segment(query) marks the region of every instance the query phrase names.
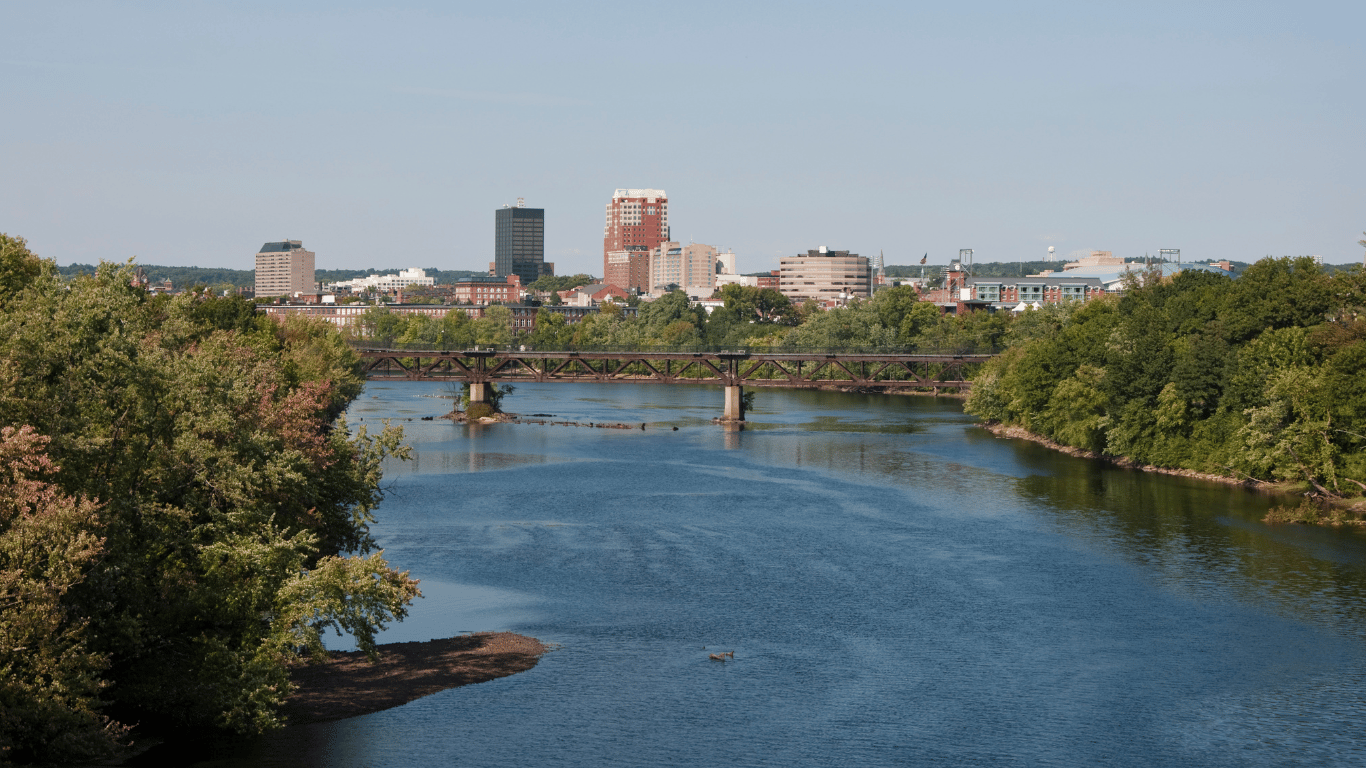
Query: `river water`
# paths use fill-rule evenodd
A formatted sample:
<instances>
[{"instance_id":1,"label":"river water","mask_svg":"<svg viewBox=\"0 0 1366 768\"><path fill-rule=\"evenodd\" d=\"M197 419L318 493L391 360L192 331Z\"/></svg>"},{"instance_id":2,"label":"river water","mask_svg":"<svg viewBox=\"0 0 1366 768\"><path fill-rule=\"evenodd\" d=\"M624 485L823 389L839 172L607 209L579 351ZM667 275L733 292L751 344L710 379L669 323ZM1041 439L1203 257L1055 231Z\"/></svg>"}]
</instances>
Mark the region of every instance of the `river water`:
<instances>
[{"instance_id":1,"label":"river water","mask_svg":"<svg viewBox=\"0 0 1366 768\"><path fill-rule=\"evenodd\" d=\"M480 630L513 630L559 646L528 672L427 697L398 708L340 722L285 729L201 765L407 766L412 765L524 766L1167 765L1213 766L1366 764L1366 641L1366 537L1356 532L1260 523L1271 499L1239 489L1112 468L988 434L949 399L761 390L747 431L729 434L709 421L723 406L717 387L565 384L521 385L504 407L576 422L632 422L634 430L528 425L463 426L419 419L449 410L446 384L370 383L348 415L353 424L400 418L416 458L386 468L387 495L374 530L391 563L420 576L425 597L384 640L421 640ZM712 651L734 651L734 662L708 661Z\"/></svg>"}]
</instances>

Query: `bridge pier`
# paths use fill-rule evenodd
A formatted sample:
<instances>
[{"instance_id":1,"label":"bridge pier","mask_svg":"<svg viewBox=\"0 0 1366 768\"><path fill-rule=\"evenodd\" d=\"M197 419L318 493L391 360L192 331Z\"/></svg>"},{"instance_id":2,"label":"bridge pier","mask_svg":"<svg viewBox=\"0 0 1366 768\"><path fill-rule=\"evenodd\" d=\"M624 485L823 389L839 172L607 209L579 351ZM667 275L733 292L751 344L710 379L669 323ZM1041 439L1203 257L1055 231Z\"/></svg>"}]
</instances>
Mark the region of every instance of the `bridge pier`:
<instances>
[{"instance_id":1,"label":"bridge pier","mask_svg":"<svg viewBox=\"0 0 1366 768\"><path fill-rule=\"evenodd\" d=\"M725 397L724 414L722 420L726 422L744 422L743 391L743 387L739 385L728 385L724 387Z\"/></svg>"},{"instance_id":2,"label":"bridge pier","mask_svg":"<svg viewBox=\"0 0 1366 768\"><path fill-rule=\"evenodd\" d=\"M470 405L479 402L488 402L491 398L491 390L492 384L489 382L470 382Z\"/></svg>"}]
</instances>

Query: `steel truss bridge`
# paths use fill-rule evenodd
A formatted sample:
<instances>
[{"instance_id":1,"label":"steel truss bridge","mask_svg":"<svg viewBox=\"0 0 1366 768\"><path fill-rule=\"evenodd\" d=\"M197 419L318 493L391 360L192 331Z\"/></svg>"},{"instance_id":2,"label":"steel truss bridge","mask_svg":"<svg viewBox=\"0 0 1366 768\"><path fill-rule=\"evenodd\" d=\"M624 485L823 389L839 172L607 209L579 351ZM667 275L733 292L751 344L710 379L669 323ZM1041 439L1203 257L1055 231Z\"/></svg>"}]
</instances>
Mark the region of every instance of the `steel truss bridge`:
<instances>
[{"instance_id":1,"label":"steel truss bridge","mask_svg":"<svg viewBox=\"0 0 1366 768\"><path fill-rule=\"evenodd\" d=\"M670 384L718 384L729 387L821 388L835 386L883 391L910 390L971 389L966 368L992 359L993 354L958 354L827 352L762 352L746 350L694 351L621 351L486 349L447 350L378 348L356 345L368 380L444 380L482 384L513 382L649 383Z\"/></svg>"}]
</instances>

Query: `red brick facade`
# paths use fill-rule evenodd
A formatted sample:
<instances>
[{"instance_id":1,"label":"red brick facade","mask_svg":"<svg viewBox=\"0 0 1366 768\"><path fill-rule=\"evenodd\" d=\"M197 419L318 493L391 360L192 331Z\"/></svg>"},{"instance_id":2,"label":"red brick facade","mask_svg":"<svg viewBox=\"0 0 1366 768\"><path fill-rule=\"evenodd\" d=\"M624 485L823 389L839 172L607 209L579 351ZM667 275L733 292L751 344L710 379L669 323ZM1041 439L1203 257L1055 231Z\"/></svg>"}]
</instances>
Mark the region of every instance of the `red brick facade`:
<instances>
[{"instance_id":1,"label":"red brick facade","mask_svg":"<svg viewBox=\"0 0 1366 768\"><path fill-rule=\"evenodd\" d=\"M644 189L617 189L607 206L604 233L604 282L632 290L648 289L649 271L649 252L669 239L668 200L664 190Z\"/></svg>"},{"instance_id":2,"label":"red brick facade","mask_svg":"<svg viewBox=\"0 0 1366 768\"><path fill-rule=\"evenodd\" d=\"M457 281L452 288L451 300L457 303L483 305L495 302L506 304L520 303L522 296L522 288L519 276L511 273L502 281L482 277L464 278Z\"/></svg>"}]
</instances>

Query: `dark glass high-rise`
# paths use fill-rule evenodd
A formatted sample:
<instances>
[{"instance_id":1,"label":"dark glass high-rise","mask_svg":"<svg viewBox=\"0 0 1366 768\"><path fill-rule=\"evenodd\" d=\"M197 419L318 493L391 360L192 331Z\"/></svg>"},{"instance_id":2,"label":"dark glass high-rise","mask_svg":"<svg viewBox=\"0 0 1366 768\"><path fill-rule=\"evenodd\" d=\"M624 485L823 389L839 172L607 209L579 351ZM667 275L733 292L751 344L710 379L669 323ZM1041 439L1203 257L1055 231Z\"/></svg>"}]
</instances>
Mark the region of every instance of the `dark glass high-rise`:
<instances>
[{"instance_id":1,"label":"dark glass high-rise","mask_svg":"<svg viewBox=\"0 0 1366 768\"><path fill-rule=\"evenodd\" d=\"M504 207L495 212L495 251L494 266L496 275L502 277L516 273L524 286L530 284L543 275L553 274L553 267L544 262L544 209L516 207Z\"/></svg>"}]
</instances>

